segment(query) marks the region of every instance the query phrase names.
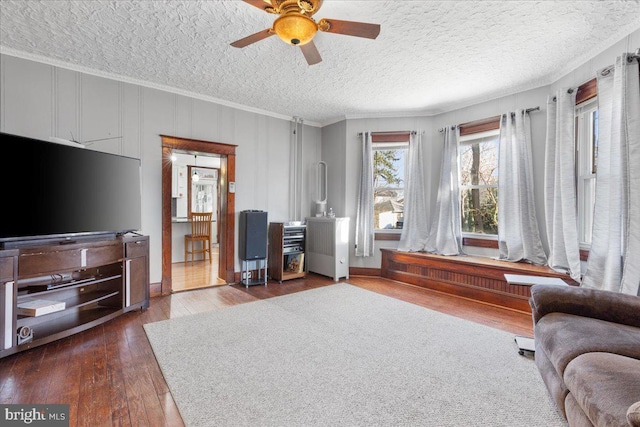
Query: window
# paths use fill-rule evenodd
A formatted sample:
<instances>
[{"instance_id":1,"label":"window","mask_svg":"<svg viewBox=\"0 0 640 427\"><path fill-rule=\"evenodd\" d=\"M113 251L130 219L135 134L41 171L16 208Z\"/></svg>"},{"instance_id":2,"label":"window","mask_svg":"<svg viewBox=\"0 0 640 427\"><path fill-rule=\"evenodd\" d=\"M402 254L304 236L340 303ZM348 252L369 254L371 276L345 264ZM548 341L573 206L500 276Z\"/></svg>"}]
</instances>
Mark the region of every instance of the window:
<instances>
[{"instance_id":1,"label":"window","mask_svg":"<svg viewBox=\"0 0 640 427\"><path fill-rule=\"evenodd\" d=\"M460 184L461 202L462 232L489 235L497 235L498 229L498 164L499 130L489 131L460 136L459 156L460 160Z\"/></svg>"},{"instance_id":2,"label":"window","mask_svg":"<svg viewBox=\"0 0 640 427\"><path fill-rule=\"evenodd\" d=\"M400 142L375 142L375 138L372 145L373 151L374 175L374 229L379 230L386 230L403 229L404 188L406 181L407 162L409 143L407 134L407 140Z\"/></svg>"},{"instance_id":3,"label":"window","mask_svg":"<svg viewBox=\"0 0 640 427\"><path fill-rule=\"evenodd\" d=\"M596 175L598 143L598 114L597 101L593 99L576 108L576 161L578 232L580 245L590 245L592 236L593 217L595 197Z\"/></svg>"}]
</instances>

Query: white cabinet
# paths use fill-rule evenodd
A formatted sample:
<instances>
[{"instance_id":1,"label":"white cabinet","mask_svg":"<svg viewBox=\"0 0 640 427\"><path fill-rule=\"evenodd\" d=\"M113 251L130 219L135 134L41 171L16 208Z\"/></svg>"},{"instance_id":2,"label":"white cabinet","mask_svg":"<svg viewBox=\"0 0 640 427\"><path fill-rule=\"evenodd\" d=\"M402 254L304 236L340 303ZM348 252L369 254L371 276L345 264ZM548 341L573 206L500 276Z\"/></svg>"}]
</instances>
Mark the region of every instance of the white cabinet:
<instances>
[{"instance_id":1,"label":"white cabinet","mask_svg":"<svg viewBox=\"0 0 640 427\"><path fill-rule=\"evenodd\" d=\"M186 191L187 189L187 165L174 165L172 169L172 198L185 198L187 195Z\"/></svg>"},{"instance_id":2,"label":"white cabinet","mask_svg":"<svg viewBox=\"0 0 640 427\"><path fill-rule=\"evenodd\" d=\"M349 278L349 218L312 217L306 219L306 263L308 271L331 277L337 282L341 277Z\"/></svg>"}]
</instances>

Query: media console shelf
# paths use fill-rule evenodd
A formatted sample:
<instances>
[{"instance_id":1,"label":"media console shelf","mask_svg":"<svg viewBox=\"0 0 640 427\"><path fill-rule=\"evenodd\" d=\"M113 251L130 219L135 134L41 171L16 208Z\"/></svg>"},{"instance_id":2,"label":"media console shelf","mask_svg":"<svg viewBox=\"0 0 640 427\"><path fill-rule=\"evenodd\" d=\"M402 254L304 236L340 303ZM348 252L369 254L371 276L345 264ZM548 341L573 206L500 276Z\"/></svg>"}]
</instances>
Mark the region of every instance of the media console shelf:
<instances>
[{"instance_id":1,"label":"media console shelf","mask_svg":"<svg viewBox=\"0 0 640 427\"><path fill-rule=\"evenodd\" d=\"M149 308L149 287L148 236L132 235L81 241L63 244L59 242L19 245L14 249L0 251L0 305L2 312L0 319L0 358L57 340L101 324L129 311Z\"/></svg>"}]
</instances>

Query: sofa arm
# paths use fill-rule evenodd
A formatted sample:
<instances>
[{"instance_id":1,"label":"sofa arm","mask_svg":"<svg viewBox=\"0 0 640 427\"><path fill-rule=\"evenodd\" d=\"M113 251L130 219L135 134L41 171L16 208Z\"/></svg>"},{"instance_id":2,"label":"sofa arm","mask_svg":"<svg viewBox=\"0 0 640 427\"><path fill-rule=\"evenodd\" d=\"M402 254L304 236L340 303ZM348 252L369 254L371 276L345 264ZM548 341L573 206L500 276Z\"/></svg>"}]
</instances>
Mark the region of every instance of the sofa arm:
<instances>
[{"instance_id":1,"label":"sofa arm","mask_svg":"<svg viewBox=\"0 0 640 427\"><path fill-rule=\"evenodd\" d=\"M569 286L545 285L534 285L531 289L531 297L529 301L532 311L533 320L535 325L544 315L554 312L564 313L593 318L631 326L640 327L640 297L608 291Z\"/></svg>"},{"instance_id":2,"label":"sofa arm","mask_svg":"<svg viewBox=\"0 0 640 427\"><path fill-rule=\"evenodd\" d=\"M630 426L636 427L640 427L640 401L637 402L630 406L627 412L627 419Z\"/></svg>"}]
</instances>

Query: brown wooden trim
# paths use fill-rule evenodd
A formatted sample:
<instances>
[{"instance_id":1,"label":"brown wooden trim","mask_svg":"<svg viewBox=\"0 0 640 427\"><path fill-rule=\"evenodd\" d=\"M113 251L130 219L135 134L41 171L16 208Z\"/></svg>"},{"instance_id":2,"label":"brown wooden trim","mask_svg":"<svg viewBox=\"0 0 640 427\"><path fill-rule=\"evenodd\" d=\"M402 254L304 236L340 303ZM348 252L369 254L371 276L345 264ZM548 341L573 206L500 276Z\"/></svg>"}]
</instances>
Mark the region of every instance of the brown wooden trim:
<instances>
[{"instance_id":1,"label":"brown wooden trim","mask_svg":"<svg viewBox=\"0 0 640 427\"><path fill-rule=\"evenodd\" d=\"M401 233L383 233L379 232L381 233L375 233L374 236L374 240L379 241L399 241L401 237Z\"/></svg>"},{"instance_id":2,"label":"brown wooden trim","mask_svg":"<svg viewBox=\"0 0 640 427\"><path fill-rule=\"evenodd\" d=\"M501 115L491 117L470 122L464 123L459 125L460 131L460 136L483 132L492 130L496 130L500 128Z\"/></svg>"},{"instance_id":3,"label":"brown wooden trim","mask_svg":"<svg viewBox=\"0 0 640 427\"><path fill-rule=\"evenodd\" d=\"M235 192L231 193L229 190L229 182L235 186L236 164L236 154L231 154L226 156L226 161L221 162L221 176L225 178L221 182L221 194L226 197L223 197L225 210L221 210L221 215L223 219L220 225L222 241L227 249L221 256L221 264L219 267L220 271L226 271L225 280L229 283L235 283L235 219L236 215L235 210ZM222 264L222 256L226 257ZM222 230L224 230L224 235L222 235ZM226 215L223 214L226 209Z\"/></svg>"},{"instance_id":4,"label":"brown wooden trim","mask_svg":"<svg viewBox=\"0 0 640 427\"><path fill-rule=\"evenodd\" d=\"M162 295L162 284L160 283L153 283L151 284L150 285L150 297L158 297Z\"/></svg>"},{"instance_id":5,"label":"brown wooden trim","mask_svg":"<svg viewBox=\"0 0 640 427\"><path fill-rule=\"evenodd\" d=\"M171 247L172 243L171 205L172 185L172 163L170 158L172 150L170 147L162 146L162 206L161 210L162 232L162 275L160 292L165 295L171 293L171 273L172 251Z\"/></svg>"},{"instance_id":6,"label":"brown wooden trim","mask_svg":"<svg viewBox=\"0 0 640 427\"><path fill-rule=\"evenodd\" d=\"M580 260L582 261L586 261L588 260L589 252L591 252L587 249L581 249L579 250L580 256Z\"/></svg>"},{"instance_id":7,"label":"brown wooden trim","mask_svg":"<svg viewBox=\"0 0 640 427\"><path fill-rule=\"evenodd\" d=\"M499 248L499 244L497 240L484 239L478 238L464 237L462 240L462 244L465 246L479 247L486 248L497 249Z\"/></svg>"},{"instance_id":8,"label":"brown wooden trim","mask_svg":"<svg viewBox=\"0 0 640 427\"><path fill-rule=\"evenodd\" d=\"M171 206L171 177L172 164L170 157L173 150L201 153L216 154L221 156L220 178L220 203L219 232L220 236L219 265L220 276L228 283L236 283L235 278L235 194L228 192L228 184L235 181L235 157L236 145L183 138L165 135L160 135L162 143L162 274L161 295L171 294L171 245L172 241Z\"/></svg>"},{"instance_id":9,"label":"brown wooden trim","mask_svg":"<svg viewBox=\"0 0 640 427\"><path fill-rule=\"evenodd\" d=\"M597 96L597 80L598 79L594 78L586 82L578 87L576 95L576 105L587 101Z\"/></svg>"},{"instance_id":10,"label":"brown wooden trim","mask_svg":"<svg viewBox=\"0 0 640 427\"><path fill-rule=\"evenodd\" d=\"M363 276L380 277L381 275L381 269L377 268L350 267L349 268L349 275L352 276Z\"/></svg>"},{"instance_id":11,"label":"brown wooden trim","mask_svg":"<svg viewBox=\"0 0 640 427\"><path fill-rule=\"evenodd\" d=\"M217 142L177 137L165 135L161 134L163 146L167 146L176 149L188 151L210 153L210 154L229 155L235 155L237 146L238 145Z\"/></svg>"},{"instance_id":12,"label":"brown wooden trim","mask_svg":"<svg viewBox=\"0 0 640 427\"><path fill-rule=\"evenodd\" d=\"M378 133L372 132L372 143L389 142L409 142L411 133L409 132L386 132Z\"/></svg>"}]
</instances>

